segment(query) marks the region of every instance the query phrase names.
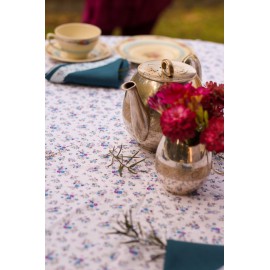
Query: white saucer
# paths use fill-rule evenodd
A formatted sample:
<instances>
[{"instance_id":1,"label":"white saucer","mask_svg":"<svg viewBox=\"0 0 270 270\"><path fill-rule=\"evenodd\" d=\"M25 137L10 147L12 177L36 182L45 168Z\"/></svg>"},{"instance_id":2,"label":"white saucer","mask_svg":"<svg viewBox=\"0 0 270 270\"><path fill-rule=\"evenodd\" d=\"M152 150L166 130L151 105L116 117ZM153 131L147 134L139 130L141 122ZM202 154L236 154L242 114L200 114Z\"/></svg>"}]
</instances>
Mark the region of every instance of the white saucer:
<instances>
[{"instance_id":1,"label":"white saucer","mask_svg":"<svg viewBox=\"0 0 270 270\"><path fill-rule=\"evenodd\" d=\"M50 58L63 62L78 63L88 62L92 62L104 59L109 57L112 53L112 51L105 43L99 42L98 43L93 50L89 53L85 59L75 59L69 58L69 55L65 52L58 49L56 48L59 47L58 42L54 41L54 46L53 46L49 43L45 46L46 52Z\"/></svg>"},{"instance_id":2,"label":"white saucer","mask_svg":"<svg viewBox=\"0 0 270 270\"><path fill-rule=\"evenodd\" d=\"M185 44L176 40L175 39L161 36L149 35L141 35L128 38L119 43L116 47L116 51L124 58L134 63L140 64L147 61L156 60L168 59L175 60L180 60L189 54L193 53L192 49Z\"/></svg>"}]
</instances>

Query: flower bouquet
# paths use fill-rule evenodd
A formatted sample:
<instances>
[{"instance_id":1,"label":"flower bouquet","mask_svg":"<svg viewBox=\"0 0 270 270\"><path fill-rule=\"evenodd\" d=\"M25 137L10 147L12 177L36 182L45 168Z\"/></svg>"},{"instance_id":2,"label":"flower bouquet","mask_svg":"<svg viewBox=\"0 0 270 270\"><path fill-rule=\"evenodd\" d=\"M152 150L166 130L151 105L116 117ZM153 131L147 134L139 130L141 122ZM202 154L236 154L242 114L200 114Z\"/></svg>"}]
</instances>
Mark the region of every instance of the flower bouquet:
<instances>
[{"instance_id":1,"label":"flower bouquet","mask_svg":"<svg viewBox=\"0 0 270 270\"><path fill-rule=\"evenodd\" d=\"M156 155L156 167L159 177L166 186L167 190L173 193L180 194L186 194L196 189L204 181L211 171L212 152L219 153L224 152L224 84L218 84L214 82L207 82L204 87L194 88L191 83L185 84L174 83L164 84L155 95L148 99L148 105L161 114L160 121L163 137L159 145Z\"/></svg>"},{"instance_id":2,"label":"flower bouquet","mask_svg":"<svg viewBox=\"0 0 270 270\"><path fill-rule=\"evenodd\" d=\"M183 85L178 83L172 83L163 85L157 93L148 99L148 105L153 109L161 113L160 123L163 134L173 142L178 140L189 145L194 145L200 143L205 144L207 151L214 151L217 153L224 151L224 84L219 85L214 82L207 82L205 87L194 88L191 83Z\"/></svg>"}]
</instances>

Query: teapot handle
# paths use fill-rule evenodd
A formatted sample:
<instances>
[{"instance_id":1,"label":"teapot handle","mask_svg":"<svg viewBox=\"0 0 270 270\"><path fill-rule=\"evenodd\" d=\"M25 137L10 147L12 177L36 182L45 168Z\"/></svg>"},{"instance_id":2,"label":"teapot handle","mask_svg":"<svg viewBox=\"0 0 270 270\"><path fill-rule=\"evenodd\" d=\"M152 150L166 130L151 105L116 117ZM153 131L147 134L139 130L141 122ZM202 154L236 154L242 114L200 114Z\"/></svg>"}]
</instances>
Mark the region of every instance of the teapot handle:
<instances>
[{"instance_id":1,"label":"teapot handle","mask_svg":"<svg viewBox=\"0 0 270 270\"><path fill-rule=\"evenodd\" d=\"M198 79L199 79L201 83L202 81L202 71L200 62L197 56L193 54L191 54L187 56L181 61L183 62L190 65L195 68L195 69L197 73Z\"/></svg>"}]
</instances>

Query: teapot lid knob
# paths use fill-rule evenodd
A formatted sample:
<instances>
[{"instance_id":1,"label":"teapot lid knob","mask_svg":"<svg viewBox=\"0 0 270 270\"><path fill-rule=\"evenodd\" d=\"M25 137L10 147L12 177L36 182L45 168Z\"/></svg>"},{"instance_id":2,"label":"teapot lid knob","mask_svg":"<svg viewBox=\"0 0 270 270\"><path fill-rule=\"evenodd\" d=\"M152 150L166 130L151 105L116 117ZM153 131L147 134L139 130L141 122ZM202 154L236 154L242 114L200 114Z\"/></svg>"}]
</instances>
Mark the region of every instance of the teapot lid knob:
<instances>
[{"instance_id":1,"label":"teapot lid knob","mask_svg":"<svg viewBox=\"0 0 270 270\"><path fill-rule=\"evenodd\" d=\"M165 75L169 77L173 77L174 73L174 68L172 62L168 59L163 59L161 63L162 71Z\"/></svg>"},{"instance_id":2,"label":"teapot lid knob","mask_svg":"<svg viewBox=\"0 0 270 270\"><path fill-rule=\"evenodd\" d=\"M138 70L139 74L143 77L150 80L164 83L167 82L188 82L192 80L196 75L197 74L195 68L190 65L184 63L179 61L172 61L168 59L163 59L162 61L158 60L145 62L139 65Z\"/></svg>"}]
</instances>

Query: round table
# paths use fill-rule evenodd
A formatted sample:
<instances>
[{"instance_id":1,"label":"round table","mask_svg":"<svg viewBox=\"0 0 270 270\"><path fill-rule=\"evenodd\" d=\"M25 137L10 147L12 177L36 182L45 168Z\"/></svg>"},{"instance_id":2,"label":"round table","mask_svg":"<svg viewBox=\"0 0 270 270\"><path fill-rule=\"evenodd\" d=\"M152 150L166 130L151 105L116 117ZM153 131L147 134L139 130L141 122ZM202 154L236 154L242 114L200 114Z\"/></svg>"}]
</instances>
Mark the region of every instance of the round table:
<instances>
[{"instance_id":1,"label":"round table","mask_svg":"<svg viewBox=\"0 0 270 270\"><path fill-rule=\"evenodd\" d=\"M45 185L46 207L46 269L61 270L65 269L118 270L163 269L164 258L149 262L150 256L159 252L155 249L136 244L121 244L128 240L125 236L109 234L117 225L117 220L123 220L123 216L131 209L134 222L139 222L146 233L150 231L152 226L160 238L202 243L223 245L224 237L224 177L212 172L203 186L190 196L175 196L166 192L157 177L154 164L155 160L155 155L140 148L134 139L130 137L123 125L121 116L124 91L117 89L60 84L56 84L46 81L46 181ZM180 40L194 49L202 64L203 82L212 80L223 84L223 58L224 48L223 44L194 40ZM122 178L118 172L118 167L116 163L109 167L112 158L108 155L110 149L121 145L125 153L129 154L139 150L139 156L146 159L138 167L138 174L132 174L124 169ZM102 41L113 47L126 37L101 36ZM57 63L46 56L46 71ZM130 78L135 71L137 66L133 64L126 80Z\"/></svg>"}]
</instances>

